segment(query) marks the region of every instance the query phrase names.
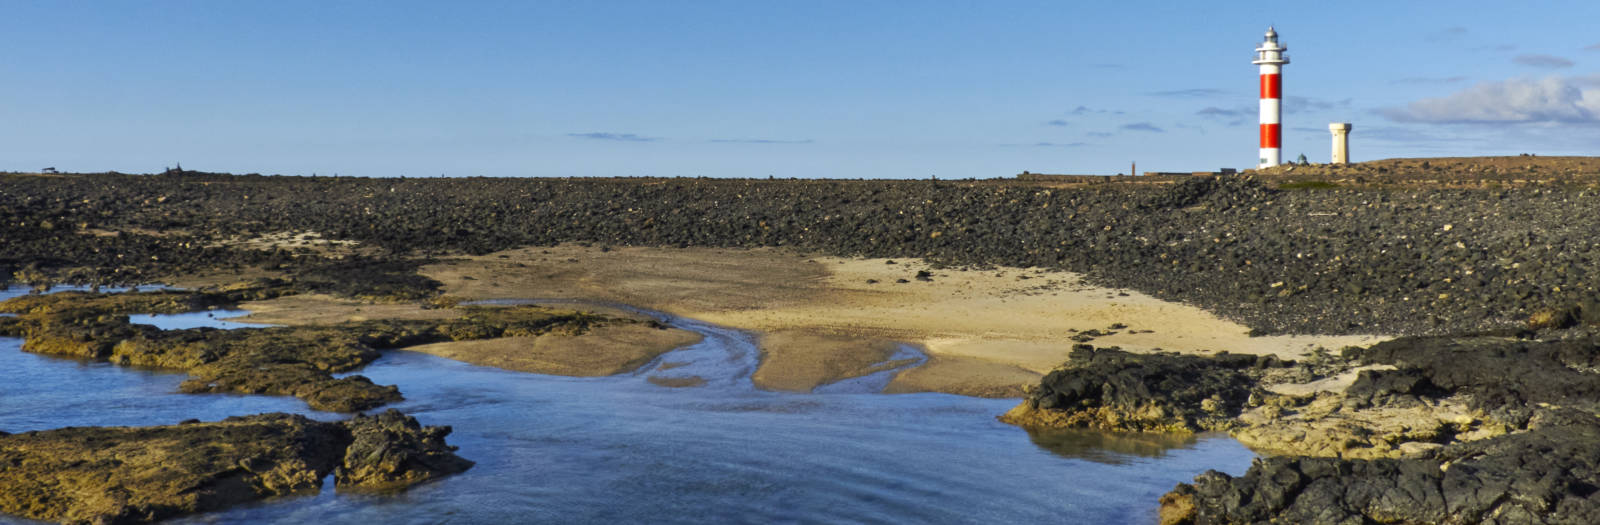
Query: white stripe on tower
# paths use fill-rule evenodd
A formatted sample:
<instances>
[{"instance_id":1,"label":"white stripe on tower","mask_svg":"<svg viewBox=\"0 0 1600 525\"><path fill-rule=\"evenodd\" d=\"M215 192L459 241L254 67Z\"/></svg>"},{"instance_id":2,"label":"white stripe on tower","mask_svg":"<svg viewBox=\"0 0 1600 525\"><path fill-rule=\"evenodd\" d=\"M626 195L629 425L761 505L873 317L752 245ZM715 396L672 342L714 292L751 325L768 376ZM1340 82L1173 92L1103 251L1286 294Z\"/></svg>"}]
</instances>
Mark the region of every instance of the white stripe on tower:
<instances>
[{"instance_id":1,"label":"white stripe on tower","mask_svg":"<svg viewBox=\"0 0 1600 525\"><path fill-rule=\"evenodd\" d=\"M1288 49L1278 44L1276 31L1271 27L1265 34L1265 41L1257 48L1254 63L1260 66L1260 143L1258 168L1272 167L1281 163L1281 106L1282 90L1281 77L1282 65L1289 63L1289 57L1283 53Z\"/></svg>"}]
</instances>

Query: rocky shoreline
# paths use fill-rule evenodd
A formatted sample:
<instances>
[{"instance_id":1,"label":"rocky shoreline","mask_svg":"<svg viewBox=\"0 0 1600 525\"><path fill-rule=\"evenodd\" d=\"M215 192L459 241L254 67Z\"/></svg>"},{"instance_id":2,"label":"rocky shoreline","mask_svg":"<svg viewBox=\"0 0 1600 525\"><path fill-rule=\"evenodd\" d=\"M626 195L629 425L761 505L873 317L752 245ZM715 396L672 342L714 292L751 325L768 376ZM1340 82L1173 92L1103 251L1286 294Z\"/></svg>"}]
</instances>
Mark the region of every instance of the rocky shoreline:
<instances>
[{"instance_id":1,"label":"rocky shoreline","mask_svg":"<svg viewBox=\"0 0 1600 525\"><path fill-rule=\"evenodd\" d=\"M1162 497L1161 520L1165 525L1276 522L1313 523L1593 523L1600 515L1600 455L1600 394L1600 325L1589 324L1567 329L1448 337L1410 336L1297 363L1245 356L1189 356L1129 353L1080 345L1066 365L1049 375L1003 420L1032 428L1090 428L1152 432L1228 431L1252 449L1271 453L1238 478L1211 470Z\"/></svg>"}]
</instances>

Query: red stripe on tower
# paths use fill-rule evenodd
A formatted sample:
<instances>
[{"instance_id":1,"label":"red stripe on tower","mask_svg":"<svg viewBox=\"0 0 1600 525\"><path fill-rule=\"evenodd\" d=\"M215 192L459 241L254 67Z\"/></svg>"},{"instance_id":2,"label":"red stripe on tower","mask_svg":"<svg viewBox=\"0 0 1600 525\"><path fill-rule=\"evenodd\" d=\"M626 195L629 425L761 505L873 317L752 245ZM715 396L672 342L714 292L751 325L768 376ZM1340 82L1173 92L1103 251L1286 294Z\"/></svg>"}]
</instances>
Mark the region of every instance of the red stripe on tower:
<instances>
[{"instance_id":1,"label":"red stripe on tower","mask_svg":"<svg viewBox=\"0 0 1600 525\"><path fill-rule=\"evenodd\" d=\"M1276 149L1281 148L1281 124L1260 124L1260 148L1269 148Z\"/></svg>"},{"instance_id":2,"label":"red stripe on tower","mask_svg":"<svg viewBox=\"0 0 1600 525\"><path fill-rule=\"evenodd\" d=\"M1277 99L1281 99L1281 74L1264 74L1260 76L1260 98L1266 99L1268 98Z\"/></svg>"}]
</instances>

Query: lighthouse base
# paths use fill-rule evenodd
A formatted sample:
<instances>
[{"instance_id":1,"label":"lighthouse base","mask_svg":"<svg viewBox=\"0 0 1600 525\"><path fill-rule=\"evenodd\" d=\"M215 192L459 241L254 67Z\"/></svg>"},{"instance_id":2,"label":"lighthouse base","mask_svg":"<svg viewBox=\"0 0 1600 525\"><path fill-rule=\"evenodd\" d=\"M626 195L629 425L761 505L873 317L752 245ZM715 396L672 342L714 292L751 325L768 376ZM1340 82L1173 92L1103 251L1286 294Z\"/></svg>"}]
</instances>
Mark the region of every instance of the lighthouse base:
<instances>
[{"instance_id":1,"label":"lighthouse base","mask_svg":"<svg viewBox=\"0 0 1600 525\"><path fill-rule=\"evenodd\" d=\"M1264 148L1260 150L1259 161L1257 168L1267 168L1276 166L1281 164L1281 150L1277 148Z\"/></svg>"}]
</instances>

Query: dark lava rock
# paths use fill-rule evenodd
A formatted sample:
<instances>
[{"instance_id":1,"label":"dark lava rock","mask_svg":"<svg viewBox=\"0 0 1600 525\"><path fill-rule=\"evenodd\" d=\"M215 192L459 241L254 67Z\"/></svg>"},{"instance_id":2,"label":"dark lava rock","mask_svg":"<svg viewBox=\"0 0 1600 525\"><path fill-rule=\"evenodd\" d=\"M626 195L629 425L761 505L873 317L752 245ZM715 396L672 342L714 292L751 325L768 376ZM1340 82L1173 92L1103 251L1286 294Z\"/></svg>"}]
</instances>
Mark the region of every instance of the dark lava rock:
<instances>
[{"instance_id":1,"label":"dark lava rock","mask_svg":"<svg viewBox=\"0 0 1600 525\"><path fill-rule=\"evenodd\" d=\"M1260 367L1280 365L1275 358L1225 354L1208 357L1170 353L1136 354L1112 348L1098 349L1086 344L1074 345L1068 363L1044 377L1020 405L1002 417L1003 421L1029 427L1088 427L1115 430L1188 432L1229 428L1251 394L1255 381L1247 371Z\"/></svg>"},{"instance_id":2,"label":"dark lava rock","mask_svg":"<svg viewBox=\"0 0 1600 525\"><path fill-rule=\"evenodd\" d=\"M1485 336L1466 337L1403 337L1381 343L1365 349L1349 348L1345 355L1366 364L1386 364L1398 367L1403 371L1384 372L1382 376L1416 378L1420 386L1438 396L1453 394L1470 394L1470 407L1482 410L1514 427L1523 426L1533 405L1543 403L1600 411L1600 342L1590 337L1559 340L1525 340ZM1363 384L1358 394L1381 394ZM1374 388L1395 388L1371 382Z\"/></svg>"},{"instance_id":3,"label":"dark lava rock","mask_svg":"<svg viewBox=\"0 0 1600 525\"><path fill-rule=\"evenodd\" d=\"M435 294L438 284L414 274L420 258L443 253L485 253L518 247L580 242L616 246L786 247L829 255L927 259L940 264L1059 268L1086 273L1093 282L1196 305L1243 322L1261 333L1456 333L1523 325L1538 311L1557 310L1600 296L1600 251L1591 234L1600 229L1600 198L1585 185L1472 189L1427 187L1276 190L1248 176L1185 179L1175 184L1100 184L1047 188L1028 181L786 181L687 179L384 179L238 176L185 172L146 176L120 174L0 177L0 277L26 282L139 282L203 270L263 267L283 272L296 286L355 296L414 296ZM253 250L225 241L274 233L311 231L361 247L341 258L279 249ZM1431 181L1466 175L1423 170Z\"/></svg>"},{"instance_id":4,"label":"dark lava rock","mask_svg":"<svg viewBox=\"0 0 1600 525\"><path fill-rule=\"evenodd\" d=\"M1364 408L1370 406L1414 406L1419 402L1417 397L1445 397L1450 393L1432 384L1428 377L1423 371L1415 369L1401 369L1397 370L1364 370L1360 372L1355 382L1345 390L1345 406L1354 409Z\"/></svg>"},{"instance_id":5,"label":"dark lava rock","mask_svg":"<svg viewBox=\"0 0 1600 525\"><path fill-rule=\"evenodd\" d=\"M379 491L393 490L467 470L473 463L454 454L458 447L447 445L444 438L453 430L447 426L422 427L414 418L391 409L374 416L357 415L345 424L352 437L352 442L345 450L342 467L336 472L339 487Z\"/></svg>"},{"instance_id":6,"label":"dark lava rock","mask_svg":"<svg viewBox=\"0 0 1600 525\"><path fill-rule=\"evenodd\" d=\"M1464 397L1469 405L1514 431L1510 434L1472 441L1441 440L1447 445L1421 458L1369 460L1283 456L1261 459L1241 478L1210 471L1162 498L1164 523L1256 523L1261 521L1311 523L1600 523L1600 404L1600 344L1591 337L1551 340L1531 340L1492 336L1402 337L1364 349L1348 348L1344 355L1361 363L1394 365L1397 370L1365 370L1345 392L1345 409L1372 406L1415 406L1420 398Z\"/></svg>"},{"instance_id":7,"label":"dark lava rock","mask_svg":"<svg viewBox=\"0 0 1600 525\"><path fill-rule=\"evenodd\" d=\"M1213 470L1198 476L1193 484L1182 484L1162 498L1162 524L1227 524L1260 523L1354 524L1363 523L1528 523L1583 524L1600 523L1600 420L1585 412L1562 410L1541 412L1532 431L1448 446L1429 459L1344 460L1328 458L1271 457L1257 460L1244 475L1236 478Z\"/></svg>"}]
</instances>

